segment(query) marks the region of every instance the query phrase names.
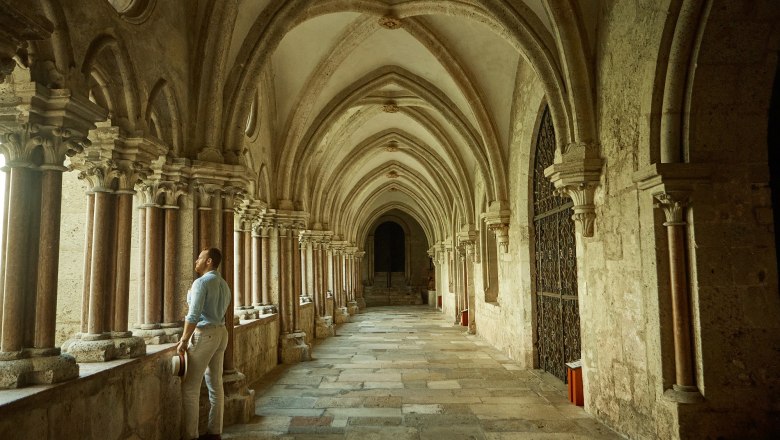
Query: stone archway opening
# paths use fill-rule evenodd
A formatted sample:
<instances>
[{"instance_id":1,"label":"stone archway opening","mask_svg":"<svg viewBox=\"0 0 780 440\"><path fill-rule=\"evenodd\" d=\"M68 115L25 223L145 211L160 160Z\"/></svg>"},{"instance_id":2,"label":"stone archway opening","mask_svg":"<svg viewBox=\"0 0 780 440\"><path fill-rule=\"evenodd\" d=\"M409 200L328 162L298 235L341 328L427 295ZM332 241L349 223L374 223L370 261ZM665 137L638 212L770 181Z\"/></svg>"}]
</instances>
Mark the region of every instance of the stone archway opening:
<instances>
[{"instance_id":1,"label":"stone archway opening","mask_svg":"<svg viewBox=\"0 0 780 440\"><path fill-rule=\"evenodd\" d=\"M366 306L377 306L423 304L427 298L430 267L430 260L427 252L429 245L422 227L410 216L395 209L379 217L371 226L364 242L366 264L362 274Z\"/></svg>"}]
</instances>

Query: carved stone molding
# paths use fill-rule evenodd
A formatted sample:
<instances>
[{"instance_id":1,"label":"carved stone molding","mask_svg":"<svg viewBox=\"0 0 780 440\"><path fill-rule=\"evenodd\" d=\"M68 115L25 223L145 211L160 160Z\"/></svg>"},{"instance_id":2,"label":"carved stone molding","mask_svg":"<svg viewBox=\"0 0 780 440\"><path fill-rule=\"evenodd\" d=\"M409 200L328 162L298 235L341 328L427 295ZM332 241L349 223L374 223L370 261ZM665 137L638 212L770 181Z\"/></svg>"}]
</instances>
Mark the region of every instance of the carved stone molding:
<instances>
[{"instance_id":1,"label":"carved stone molding","mask_svg":"<svg viewBox=\"0 0 780 440\"><path fill-rule=\"evenodd\" d=\"M401 21L397 18L390 16L382 16L378 21L379 25L387 29L391 30L395 30L401 28Z\"/></svg>"},{"instance_id":2,"label":"carved stone molding","mask_svg":"<svg viewBox=\"0 0 780 440\"><path fill-rule=\"evenodd\" d=\"M507 253L509 249L509 235L508 235L511 213L508 207L508 203L503 201L495 201L490 204L487 212L482 215L488 230L495 234L496 238L496 243L500 251Z\"/></svg>"},{"instance_id":3,"label":"carved stone molding","mask_svg":"<svg viewBox=\"0 0 780 440\"><path fill-rule=\"evenodd\" d=\"M386 113L395 113L399 112L400 109L398 105L394 103L388 103L382 106L382 111Z\"/></svg>"},{"instance_id":4,"label":"carved stone molding","mask_svg":"<svg viewBox=\"0 0 780 440\"><path fill-rule=\"evenodd\" d=\"M396 152L400 150L400 149L397 143L396 142L392 142L385 146L384 149L385 151L390 152Z\"/></svg>"},{"instance_id":5,"label":"carved stone molding","mask_svg":"<svg viewBox=\"0 0 780 440\"><path fill-rule=\"evenodd\" d=\"M221 187L219 184L207 183L197 181L193 183L193 187L198 196L197 199L198 209L205 210L212 209L214 198L219 196Z\"/></svg>"},{"instance_id":6,"label":"carved stone molding","mask_svg":"<svg viewBox=\"0 0 780 440\"><path fill-rule=\"evenodd\" d=\"M480 255L478 241L478 232L472 228L468 230L459 232L457 235L457 239L458 247L461 251L461 257L469 257L474 263L479 264L480 262Z\"/></svg>"},{"instance_id":7,"label":"carved stone molding","mask_svg":"<svg viewBox=\"0 0 780 440\"><path fill-rule=\"evenodd\" d=\"M225 159L220 149L215 147L211 147L207 146L202 149L197 155L198 160L209 162L220 163L224 163Z\"/></svg>"},{"instance_id":8,"label":"carved stone molding","mask_svg":"<svg viewBox=\"0 0 780 440\"><path fill-rule=\"evenodd\" d=\"M391 171L387 173L386 172L385 177L392 179L395 179L399 177L399 174L395 171Z\"/></svg>"},{"instance_id":9,"label":"carved stone molding","mask_svg":"<svg viewBox=\"0 0 780 440\"><path fill-rule=\"evenodd\" d=\"M586 158L553 164L544 171L545 176L553 183L556 189L556 194L560 196L569 196L572 200L574 213L572 217L578 229L584 237L592 237L594 233L595 213L594 196L595 190L599 183L602 165L602 160L598 158Z\"/></svg>"}]
</instances>

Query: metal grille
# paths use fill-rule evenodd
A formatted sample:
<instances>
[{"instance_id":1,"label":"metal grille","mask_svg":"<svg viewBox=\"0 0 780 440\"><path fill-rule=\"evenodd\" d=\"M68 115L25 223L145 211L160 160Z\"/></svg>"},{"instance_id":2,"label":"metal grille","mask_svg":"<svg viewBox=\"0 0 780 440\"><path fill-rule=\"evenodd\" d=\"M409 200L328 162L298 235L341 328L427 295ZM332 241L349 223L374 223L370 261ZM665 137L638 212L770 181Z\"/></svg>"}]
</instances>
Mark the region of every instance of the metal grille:
<instances>
[{"instance_id":1,"label":"metal grille","mask_svg":"<svg viewBox=\"0 0 780 440\"><path fill-rule=\"evenodd\" d=\"M549 110L545 108L537 140L534 168L534 201L535 281L537 308L536 322L538 363L540 368L566 381L565 362L569 362L580 358L580 329L577 292L577 277L574 223L572 219L572 202L567 198L555 196L553 184L544 176L544 169L553 164L555 149L555 134Z\"/></svg>"}]
</instances>

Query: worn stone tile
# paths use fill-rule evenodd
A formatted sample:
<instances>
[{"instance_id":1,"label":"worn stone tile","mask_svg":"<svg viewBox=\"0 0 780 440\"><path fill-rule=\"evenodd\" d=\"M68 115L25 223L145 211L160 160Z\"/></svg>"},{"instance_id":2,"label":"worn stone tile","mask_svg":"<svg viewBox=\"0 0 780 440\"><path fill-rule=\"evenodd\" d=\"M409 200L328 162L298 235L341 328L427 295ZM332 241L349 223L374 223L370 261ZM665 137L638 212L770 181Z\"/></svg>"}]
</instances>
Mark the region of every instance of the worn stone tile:
<instances>
[{"instance_id":1,"label":"worn stone tile","mask_svg":"<svg viewBox=\"0 0 780 440\"><path fill-rule=\"evenodd\" d=\"M371 397L366 397L363 401L363 407L370 408L400 408L402 404L402 398L398 396L373 396Z\"/></svg>"},{"instance_id":2,"label":"worn stone tile","mask_svg":"<svg viewBox=\"0 0 780 440\"><path fill-rule=\"evenodd\" d=\"M444 412L442 405L436 404L404 404L402 407L402 412L405 414L440 414Z\"/></svg>"},{"instance_id":3,"label":"worn stone tile","mask_svg":"<svg viewBox=\"0 0 780 440\"><path fill-rule=\"evenodd\" d=\"M383 426L379 427L369 426L349 425L346 430L345 440L417 440L419 437L418 429L412 427L396 426Z\"/></svg>"},{"instance_id":4,"label":"worn stone tile","mask_svg":"<svg viewBox=\"0 0 780 440\"><path fill-rule=\"evenodd\" d=\"M443 439L452 440L487 440L481 429L477 426L460 426L454 427L434 426L420 428L420 440L439 440Z\"/></svg>"},{"instance_id":5,"label":"worn stone tile","mask_svg":"<svg viewBox=\"0 0 780 440\"><path fill-rule=\"evenodd\" d=\"M355 397L324 397L316 400L314 407L318 408L341 407L354 407L361 406L363 399Z\"/></svg>"},{"instance_id":6,"label":"worn stone tile","mask_svg":"<svg viewBox=\"0 0 780 440\"><path fill-rule=\"evenodd\" d=\"M403 418L401 417L349 417L349 425L366 426L397 426L402 424Z\"/></svg>"},{"instance_id":7,"label":"worn stone tile","mask_svg":"<svg viewBox=\"0 0 780 440\"><path fill-rule=\"evenodd\" d=\"M442 381L428 381L428 387L432 389L457 389L462 388L458 381L454 380L444 380Z\"/></svg>"},{"instance_id":8,"label":"worn stone tile","mask_svg":"<svg viewBox=\"0 0 780 440\"><path fill-rule=\"evenodd\" d=\"M442 315L422 309L400 308L379 308L353 317L354 321L339 327L339 337L318 341L313 348L314 361L277 367L254 386L257 397L256 416L250 423L226 428L224 438L318 439L447 439L470 439L559 438L620 438L579 408L570 405L566 397L566 387L556 378L540 370L524 370L475 336L465 335L461 328L437 319Z\"/></svg>"}]
</instances>

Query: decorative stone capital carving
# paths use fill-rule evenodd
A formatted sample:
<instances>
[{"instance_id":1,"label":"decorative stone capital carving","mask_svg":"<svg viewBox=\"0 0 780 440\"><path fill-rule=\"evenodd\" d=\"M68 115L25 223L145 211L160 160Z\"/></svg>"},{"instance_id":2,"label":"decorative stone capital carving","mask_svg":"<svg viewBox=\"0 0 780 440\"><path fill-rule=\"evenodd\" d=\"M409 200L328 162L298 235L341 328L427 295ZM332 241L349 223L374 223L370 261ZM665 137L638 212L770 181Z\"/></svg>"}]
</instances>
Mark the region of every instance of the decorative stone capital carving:
<instances>
[{"instance_id":1,"label":"decorative stone capital carving","mask_svg":"<svg viewBox=\"0 0 780 440\"><path fill-rule=\"evenodd\" d=\"M686 224L684 214L684 210L687 206L689 202L689 194L686 192L661 192L653 194L653 197L659 202L654 205L654 207L663 209L666 220L663 226L682 226Z\"/></svg>"},{"instance_id":2,"label":"decorative stone capital carving","mask_svg":"<svg viewBox=\"0 0 780 440\"><path fill-rule=\"evenodd\" d=\"M642 191L649 191L657 202L654 207L663 209L666 219L665 226L680 226L685 224L684 210L690 203L692 195L697 185L705 184L709 181L710 169L706 164L674 163L657 163L646 167L636 172L633 177L638 189Z\"/></svg>"},{"instance_id":3,"label":"decorative stone capital carving","mask_svg":"<svg viewBox=\"0 0 780 440\"><path fill-rule=\"evenodd\" d=\"M594 233L595 212L594 197L595 190L598 185L600 178L602 163L601 158L584 158L586 159L571 160L554 164L544 170L544 174L555 186L557 195L570 197L574 204L573 208L574 212L572 218L584 237L592 237Z\"/></svg>"},{"instance_id":4,"label":"decorative stone capital carving","mask_svg":"<svg viewBox=\"0 0 780 440\"><path fill-rule=\"evenodd\" d=\"M81 171L78 175L78 179L86 181L90 187L89 192L111 192L113 180L118 177L120 171L116 162L110 159L99 161L87 161L80 167Z\"/></svg>"},{"instance_id":5,"label":"decorative stone capital carving","mask_svg":"<svg viewBox=\"0 0 780 440\"><path fill-rule=\"evenodd\" d=\"M162 195L164 202L164 208L178 208L178 201L180 196L188 193L188 186L185 182L177 181L165 181L159 183L158 190L159 194Z\"/></svg>"},{"instance_id":6,"label":"decorative stone capital carving","mask_svg":"<svg viewBox=\"0 0 780 440\"><path fill-rule=\"evenodd\" d=\"M7 132L0 135L0 150L5 156L7 161L5 165L9 167L20 166L32 166L29 162L29 154L38 146L43 144L43 138L40 132L40 127L35 124L26 123L19 125L17 130L11 132Z\"/></svg>"},{"instance_id":7,"label":"decorative stone capital carving","mask_svg":"<svg viewBox=\"0 0 780 440\"><path fill-rule=\"evenodd\" d=\"M488 230L495 234L498 248L504 253L508 253L509 238L508 234L510 221L511 212L508 208L508 203L501 201L495 201L490 204L487 212L483 216Z\"/></svg>"},{"instance_id":8,"label":"decorative stone capital carving","mask_svg":"<svg viewBox=\"0 0 780 440\"><path fill-rule=\"evenodd\" d=\"M457 234L458 247L461 252L461 257L468 257L475 263L479 264L480 260L478 241L478 231L469 228L468 230L462 231Z\"/></svg>"},{"instance_id":9,"label":"decorative stone capital carving","mask_svg":"<svg viewBox=\"0 0 780 440\"><path fill-rule=\"evenodd\" d=\"M212 210L214 198L220 195L221 186L217 184L200 182L196 181L193 185L193 188L197 194L198 209L205 210Z\"/></svg>"},{"instance_id":10,"label":"decorative stone capital carving","mask_svg":"<svg viewBox=\"0 0 780 440\"><path fill-rule=\"evenodd\" d=\"M382 111L386 113L395 113L399 112L400 108L399 107L396 103L393 102L382 105Z\"/></svg>"},{"instance_id":11,"label":"decorative stone capital carving","mask_svg":"<svg viewBox=\"0 0 780 440\"><path fill-rule=\"evenodd\" d=\"M242 200L246 200L247 195L242 188L235 186L223 186L219 191L220 195L222 199L222 203L223 211L235 211L236 206L240 204Z\"/></svg>"}]
</instances>

